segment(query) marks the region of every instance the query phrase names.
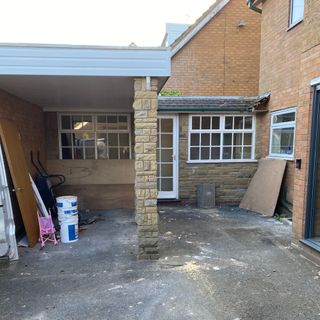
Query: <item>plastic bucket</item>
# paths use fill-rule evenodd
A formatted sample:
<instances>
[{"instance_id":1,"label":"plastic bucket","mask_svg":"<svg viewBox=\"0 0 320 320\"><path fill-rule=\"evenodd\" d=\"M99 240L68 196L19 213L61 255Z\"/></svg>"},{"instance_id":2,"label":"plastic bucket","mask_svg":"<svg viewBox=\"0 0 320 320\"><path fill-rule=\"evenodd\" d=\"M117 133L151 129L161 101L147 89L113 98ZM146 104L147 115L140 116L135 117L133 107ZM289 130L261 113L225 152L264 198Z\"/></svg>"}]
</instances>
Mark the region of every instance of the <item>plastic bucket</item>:
<instances>
[{"instance_id":1,"label":"plastic bucket","mask_svg":"<svg viewBox=\"0 0 320 320\"><path fill-rule=\"evenodd\" d=\"M78 240L78 214L74 214L72 215L59 216L60 232L61 242L63 243L67 243L74 242Z\"/></svg>"},{"instance_id":2,"label":"plastic bucket","mask_svg":"<svg viewBox=\"0 0 320 320\"><path fill-rule=\"evenodd\" d=\"M58 208L58 216L72 215L78 214L78 212L77 207L74 207L65 209Z\"/></svg>"},{"instance_id":3,"label":"plastic bucket","mask_svg":"<svg viewBox=\"0 0 320 320\"><path fill-rule=\"evenodd\" d=\"M62 196L56 198L56 205L58 209L71 209L76 210L77 208L77 196Z\"/></svg>"}]
</instances>

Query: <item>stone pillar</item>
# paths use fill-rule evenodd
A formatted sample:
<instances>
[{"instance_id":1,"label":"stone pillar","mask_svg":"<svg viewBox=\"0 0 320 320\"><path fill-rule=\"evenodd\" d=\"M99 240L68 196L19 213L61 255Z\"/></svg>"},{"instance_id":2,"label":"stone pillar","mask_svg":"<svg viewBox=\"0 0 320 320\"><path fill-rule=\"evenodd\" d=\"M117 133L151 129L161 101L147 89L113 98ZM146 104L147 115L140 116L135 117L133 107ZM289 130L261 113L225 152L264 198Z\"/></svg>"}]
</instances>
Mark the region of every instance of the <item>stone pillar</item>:
<instances>
[{"instance_id":1,"label":"stone pillar","mask_svg":"<svg viewBox=\"0 0 320 320\"><path fill-rule=\"evenodd\" d=\"M145 78L139 78L134 80L134 102L133 107L134 111L135 143L135 198L136 220L138 227L139 255L140 259L159 259L158 245L159 237L157 203L157 162L156 158L157 136L157 109L158 105L157 86L157 80L153 79L148 83Z\"/></svg>"}]
</instances>

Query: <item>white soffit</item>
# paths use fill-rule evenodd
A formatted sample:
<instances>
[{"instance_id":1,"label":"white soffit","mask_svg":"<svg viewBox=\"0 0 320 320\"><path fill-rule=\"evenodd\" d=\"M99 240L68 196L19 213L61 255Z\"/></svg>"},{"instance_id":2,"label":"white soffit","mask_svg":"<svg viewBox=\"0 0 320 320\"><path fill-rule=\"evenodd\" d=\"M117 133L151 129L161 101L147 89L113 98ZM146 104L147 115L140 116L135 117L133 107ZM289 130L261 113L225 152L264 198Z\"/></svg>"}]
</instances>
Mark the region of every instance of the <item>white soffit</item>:
<instances>
[{"instance_id":1,"label":"white soffit","mask_svg":"<svg viewBox=\"0 0 320 320\"><path fill-rule=\"evenodd\" d=\"M35 75L58 76L94 76L139 77L143 76L158 77L166 77L170 76L170 52L167 48L159 47L155 48L125 47L108 47L86 46L71 46L20 44L0 44L0 75Z\"/></svg>"},{"instance_id":2,"label":"white soffit","mask_svg":"<svg viewBox=\"0 0 320 320\"><path fill-rule=\"evenodd\" d=\"M211 12L210 12L194 27L190 33L188 33L188 28L185 32L186 36L181 35L182 38L179 41L179 37L177 40L177 44L173 44L172 50L171 52L171 56L173 56L183 47L208 23L213 18L232 0L223 0L215 6L214 7Z\"/></svg>"}]
</instances>

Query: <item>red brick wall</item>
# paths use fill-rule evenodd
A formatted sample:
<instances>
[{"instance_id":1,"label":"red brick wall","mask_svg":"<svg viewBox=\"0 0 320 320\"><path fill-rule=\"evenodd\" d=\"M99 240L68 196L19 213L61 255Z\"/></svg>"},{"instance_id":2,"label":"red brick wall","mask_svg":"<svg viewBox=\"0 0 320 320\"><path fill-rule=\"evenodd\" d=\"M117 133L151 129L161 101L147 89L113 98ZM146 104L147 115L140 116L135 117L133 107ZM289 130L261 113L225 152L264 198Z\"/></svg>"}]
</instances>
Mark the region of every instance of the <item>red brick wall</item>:
<instances>
[{"instance_id":1,"label":"red brick wall","mask_svg":"<svg viewBox=\"0 0 320 320\"><path fill-rule=\"evenodd\" d=\"M310 132L312 96L311 80L320 76L320 23L319 14L320 0L305 0L305 13L303 22L288 30L289 1L268 0L263 3L261 28L262 32L261 49L260 82L260 92L271 91L271 97L268 107L272 111L292 106L297 106L295 153L295 158L302 158L302 170L295 169L293 162L289 163L284 183L289 189L290 194L293 198L293 231L295 239L301 239L304 235L306 203ZM268 155L270 115L266 114L262 118L261 147L262 155Z\"/></svg>"},{"instance_id":2,"label":"red brick wall","mask_svg":"<svg viewBox=\"0 0 320 320\"><path fill-rule=\"evenodd\" d=\"M30 157L30 153L31 149L35 154L39 149L44 166L46 160L45 149L45 137L44 116L41 108L8 93L0 90L0 118L11 120L17 124L21 137L26 159L31 173L34 174L35 172L34 168L31 164Z\"/></svg>"},{"instance_id":3,"label":"red brick wall","mask_svg":"<svg viewBox=\"0 0 320 320\"><path fill-rule=\"evenodd\" d=\"M260 15L255 13L248 9L244 0L233 0L228 4L172 58L172 74L164 89L173 89L181 91L182 95L186 96L205 95L248 96L257 95L258 91L259 73L260 29ZM238 28L239 20L244 20L245 24L244 28Z\"/></svg>"}]
</instances>

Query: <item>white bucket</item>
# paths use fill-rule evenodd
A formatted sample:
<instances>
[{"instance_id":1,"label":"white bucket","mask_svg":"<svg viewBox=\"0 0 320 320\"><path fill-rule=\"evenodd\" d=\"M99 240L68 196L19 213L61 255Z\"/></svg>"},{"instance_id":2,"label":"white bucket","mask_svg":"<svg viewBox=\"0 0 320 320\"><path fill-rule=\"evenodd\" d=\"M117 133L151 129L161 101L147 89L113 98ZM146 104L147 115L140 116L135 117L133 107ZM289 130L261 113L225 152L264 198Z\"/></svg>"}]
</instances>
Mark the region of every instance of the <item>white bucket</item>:
<instances>
[{"instance_id":1,"label":"white bucket","mask_svg":"<svg viewBox=\"0 0 320 320\"><path fill-rule=\"evenodd\" d=\"M62 196L56 198L56 205L58 209L77 209L77 196Z\"/></svg>"},{"instance_id":2,"label":"white bucket","mask_svg":"<svg viewBox=\"0 0 320 320\"><path fill-rule=\"evenodd\" d=\"M77 207L71 207L73 208L61 209L63 208L58 208L58 216L72 215L78 214L78 212Z\"/></svg>"},{"instance_id":3,"label":"white bucket","mask_svg":"<svg viewBox=\"0 0 320 320\"><path fill-rule=\"evenodd\" d=\"M78 214L73 214L75 215L71 215L59 216L60 232L61 242L63 243L67 243L74 242L78 240Z\"/></svg>"}]
</instances>

